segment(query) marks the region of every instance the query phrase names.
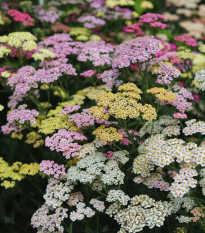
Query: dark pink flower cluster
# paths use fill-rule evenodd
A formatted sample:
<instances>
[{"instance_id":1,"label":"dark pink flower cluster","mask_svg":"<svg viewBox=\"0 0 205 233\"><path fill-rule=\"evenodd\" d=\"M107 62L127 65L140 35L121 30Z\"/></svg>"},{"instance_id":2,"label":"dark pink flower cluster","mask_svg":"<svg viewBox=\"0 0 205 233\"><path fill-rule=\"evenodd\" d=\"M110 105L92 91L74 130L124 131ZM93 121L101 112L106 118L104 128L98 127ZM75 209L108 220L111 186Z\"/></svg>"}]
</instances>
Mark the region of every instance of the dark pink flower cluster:
<instances>
[{"instance_id":1,"label":"dark pink flower cluster","mask_svg":"<svg viewBox=\"0 0 205 233\"><path fill-rule=\"evenodd\" d=\"M51 151L57 150L55 151L59 152L63 152L63 157L64 155L66 159L69 159L71 157L75 157L79 155L79 152L82 147L81 145L74 141L82 141L87 139L83 134L83 133L70 130L62 129L61 129L56 133L51 136L52 137L47 137L45 140L45 146L49 147Z\"/></svg>"},{"instance_id":2,"label":"dark pink flower cluster","mask_svg":"<svg viewBox=\"0 0 205 233\"><path fill-rule=\"evenodd\" d=\"M89 70L85 71L81 73L80 74L80 75L85 77L88 78L89 76L89 78L93 76L96 72L96 70Z\"/></svg>"},{"instance_id":3,"label":"dark pink flower cluster","mask_svg":"<svg viewBox=\"0 0 205 233\"><path fill-rule=\"evenodd\" d=\"M120 140L120 144L124 145L128 145L132 144L130 140L128 139L128 135L125 131L124 129L120 129L119 128L118 133L122 135L124 137ZM129 130L128 133L129 131L129 135L131 135L132 139L136 141L137 140L136 136L140 135L139 134L138 132L133 130Z\"/></svg>"},{"instance_id":4,"label":"dark pink flower cluster","mask_svg":"<svg viewBox=\"0 0 205 233\"><path fill-rule=\"evenodd\" d=\"M129 33L135 33L137 37L138 36L144 35L144 33L140 28L139 24L131 24L125 27L123 27L123 31Z\"/></svg>"},{"instance_id":5,"label":"dark pink flower cluster","mask_svg":"<svg viewBox=\"0 0 205 233\"><path fill-rule=\"evenodd\" d=\"M116 79L118 78L118 77L121 73L116 69L110 69L112 70L107 70L103 72L104 73L98 75L98 78L102 80L103 84L104 82L107 89L108 88L112 89L114 86L118 87L124 82L121 80Z\"/></svg>"},{"instance_id":6,"label":"dark pink flower cluster","mask_svg":"<svg viewBox=\"0 0 205 233\"><path fill-rule=\"evenodd\" d=\"M193 47L197 46L197 40L193 38L189 35L184 35L186 34L182 35L181 35L174 38L176 41L184 42L188 45Z\"/></svg>"},{"instance_id":7,"label":"dark pink flower cluster","mask_svg":"<svg viewBox=\"0 0 205 233\"><path fill-rule=\"evenodd\" d=\"M40 171L44 172L46 175L50 175L54 176L54 178L58 179L62 179L66 177L65 165L64 167L64 165L60 165L54 162L55 161L46 160L42 160L40 164Z\"/></svg>"},{"instance_id":8,"label":"dark pink flower cluster","mask_svg":"<svg viewBox=\"0 0 205 233\"><path fill-rule=\"evenodd\" d=\"M146 14L140 16L139 19L138 25L141 26L139 27L146 25L144 24L148 24L151 27L158 27L162 29L164 29L168 26L167 25L159 21L159 20L163 20L164 22L165 18L163 15L159 14L150 13L146 13Z\"/></svg>"},{"instance_id":9,"label":"dark pink flower cluster","mask_svg":"<svg viewBox=\"0 0 205 233\"><path fill-rule=\"evenodd\" d=\"M25 13L23 13L19 11L12 9L8 11L8 13L12 18L13 16L14 21L21 22L26 26L33 26L35 21L29 14Z\"/></svg>"},{"instance_id":10,"label":"dark pink flower cluster","mask_svg":"<svg viewBox=\"0 0 205 233\"><path fill-rule=\"evenodd\" d=\"M108 152L103 154L103 156L107 158L109 161L111 159L114 154L114 152L112 151L108 151Z\"/></svg>"},{"instance_id":11,"label":"dark pink flower cluster","mask_svg":"<svg viewBox=\"0 0 205 233\"><path fill-rule=\"evenodd\" d=\"M145 62L146 61L153 58L152 57L161 49L159 49L160 41L154 38L154 36L146 36L142 37L139 37L135 39L130 40L117 46L115 52L115 54L117 57L113 59L112 67L115 68L119 68L128 67L133 63Z\"/></svg>"},{"instance_id":12,"label":"dark pink flower cluster","mask_svg":"<svg viewBox=\"0 0 205 233\"><path fill-rule=\"evenodd\" d=\"M36 122L36 118L39 114L37 110L33 109L33 110L26 109L27 105L25 104L21 105L18 108L11 111L7 114L7 122L11 124L16 122L17 121L18 123L23 124L27 121L29 121L31 125L35 124Z\"/></svg>"}]
</instances>

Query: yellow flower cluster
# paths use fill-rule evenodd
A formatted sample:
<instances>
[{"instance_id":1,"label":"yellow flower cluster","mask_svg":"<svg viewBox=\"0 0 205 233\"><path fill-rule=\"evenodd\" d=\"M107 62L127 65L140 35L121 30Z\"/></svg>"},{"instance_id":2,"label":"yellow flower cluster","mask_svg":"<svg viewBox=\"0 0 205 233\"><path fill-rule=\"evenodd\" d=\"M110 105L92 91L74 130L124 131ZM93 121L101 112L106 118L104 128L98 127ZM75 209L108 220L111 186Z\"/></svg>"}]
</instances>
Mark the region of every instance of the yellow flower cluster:
<instances>
[{"instance_id":1,"label":"yellow flower cluster","mask_svg":"<svg viewBox=\"0 0 205 233\"><path fill-rule=\"evenodd\" d=\"M20 181L26 177L26 175L34 175L38 173L40 168L40 165L36 163L27 164L23 164L20 162L16 162L12 164L14 165L9 166L9 165L1 156L0 159L0 165L1 169L0 172L1 186L5 187L6 189L9 188L14 187L16 181Z\"/></svg>"},{"instance_id":2,"label":"yellow flower cluster","mask_svg":"<svg viewBox=\"0 0 205 233\"><path fill-rule=\"evenodd\" d=\"M35 59L33 60L40 60L42 61L48 58L52 58L55 57L55 54L49 50L47 49L42 49L44 48L38 50L40 51L35 53L31 56ZM23 46L24 48L24 45Z\"/></svg>"},{"instance_id":3,"label":"yellow flower cluster","mask_svg":"<svg viewBox=\"0 0 205 233\"><path fill-rule=\"evenodd\" d=\"M80 27L71 27L70 30L69 34L72 36L76 36L76 40L81 41L86 41L88 40L91 33L91 30L86 28Z\"/></svg>"},{"instance_id":4,"label":"yellow flower cluster","mask_svg":"<svg viewBox=\"0 0 205 233\"><path fill-rule=\"evenodd\" d=\"M192 85L196 87L196 88L200 88L203 82L198 82L194 80L192 81Z\"/></svg>"},{"instance_id":5,"label":"yellow flower cluster","mask_svg":"<svg viewBox=\"0 0 205 233\"><path fill-rule=\"evenodd\" d=\"M187 49L183 51L181 51L174 55L182 59L188 59L193 60L195 58L195 54L192 52L190 52L192 51Z\"/></svg>"},{"instance_id":6,"label":"yellow flower cluster","mask_svg":"<svg viewBox=\"0 0 205 233\"><path fill-rule=\"evenodd\" d=\"M131 0L106 0L106 3L107 7L112 8L114 8L116 6L131 6L135 4L135 1Z\"/></svg>"},{"instance_id":7,"label":"yellow flower cluster","mask_svg":"<svg viewBox=\"0 0 205 233\"><path fill-rule=\"evenodd\" d=\"M147 9L153 9L154 7L153 3L149 1L142 1L141 3L141 7Z\"/></svg>"},{"instance_id":8,"label":"yellow flower cluster","mask_svg":"<svg viewBox=\"0 0 205 233\"><path fill-rule=\"evenodd\" d=\"M37 132L32 131L34 132L31 132L26 135L27 139L25 142L29 144L33 144L33 147L36 148L44 144L44 140L42 139L41 135L36 133Z\"/></svg>"},{"instance_id":9,"label":"yellow flower cluster","mask_svg":"<svg viewBox=\"0 0 205 233\"><path fill-rule=\"evenodd\" d=\"M175 100L177 98L175 94L170 91L168 91L164 88L154 87L155 88L148 89L147 92L148 93L154 94L160 101L165 101L169 102Z\"/></svg>"},{"instance_id":10,"label":"yellow flower cluster","mask_svg":"<svg viewBox=\"0 0 205 233\"><path fill-rule=\"evenodd\" d=\"M117 132L117 129L113 127L109 127L107 128L103 125L101 125L101 126L97 128L97 129L93 131L93 134L96 135L97 139L99 139L106 142L118 141L122 139L123 136Z\"/></svg>"},{"instance_id":11,"label":"yellow flower cluster","mask_svg":"<svg viewBox=\"0 0 205 233\"><path fill-rule=\"evenodd\" d=\"M91 86L84 89L83 88L84 95L88 98L92 100L96 100L99 95L103 93L107 93L105 92L110 90L106 88L105 85L101 85L96 87Z\"/></svg>"},{"instance_id":12,"label":"yellow flower cluster","mask_svg":"<svg viewBox=\"0 0 205 233\"><path fill-rule=\"evenodd\" d=\"M0 36L0 43L5 43L10 46L13 47L17 48L21 46L26 51L31 51L37 48L37 45L35 41L36 41L36 37L29 32L15 32L11 33L7 36Z\"/></svg>"},{"instance_id":13,"label":"yellow flower cluster","mask_svg":"<svg viewBox=\"0 0 205 233\"><path fill-rule=\"evenodd\" d=\"M118 89L120 91L124 91L122 92L117 92L116 94L109 92L104 92L100 95L98 96L97 101L97 106L100 107L100 108L93 108L92 106L90 113L95 116L100 116L100 111L102 114L102 110L101 108L103 108L108 111L110 115L114 116L116 118L125 119L129 117L130 118L136 118L140 116L140 113L143 119L151 121L151 120L156 119L157 116L156 111L151 105L147 104L144 105L144 106L140 103L138 103L138 100L141 99L140 93L142 93L141 91L135 84L131 83L121 85Z\"/></svg>"},{"instance_id":14,"label":"yellow flower cluster","mask_svg":"<svg viewBox=\"0 0 205 233\"><path fill-rule=\"evenodd\" d=\"M89 113L98 119L108 120L109 116L109 115L105 110L103 107L93 106L95 107L92 107L89 109Z\"/></svg>"},{"instance_id":15,"label":"yellow flower cluster","mask_svg":"<svg viewBox=\"0 0 205 233\"><path fill-rule=\"evenodd\" d=\"M32 127L37 127L39 132L47 135L48 134L54 133L56 131L63 128L65 129L76 130L76 131L79 130L75 125L74 127L74 123L68 121L68 117L65 115L61 115L60 112L64 108L61 106L57 106L56 109L50 110L47 115L46 118L41 116L42 115L38 116L38 117L35 125L32 125ZM41 142L37 142L38 145Z\"/></svg>"}]
</instances>

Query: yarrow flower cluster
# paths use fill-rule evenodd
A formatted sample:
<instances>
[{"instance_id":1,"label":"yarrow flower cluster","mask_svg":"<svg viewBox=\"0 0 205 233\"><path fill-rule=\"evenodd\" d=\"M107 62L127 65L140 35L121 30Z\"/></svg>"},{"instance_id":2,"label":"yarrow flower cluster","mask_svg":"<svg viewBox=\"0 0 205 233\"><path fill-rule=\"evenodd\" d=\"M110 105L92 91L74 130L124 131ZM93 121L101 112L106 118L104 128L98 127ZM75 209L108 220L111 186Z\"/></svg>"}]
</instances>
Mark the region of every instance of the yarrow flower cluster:
<instances>
[{"instance_id":1,"label":"yarrow flower cluster","mask_svg":"<svg viewBox=\"0 0 205 233\"><path fill-rule=\"evenodd\" d=\"M168 202L160 202L162 201L155 202L155 200L151 198L147 195L140 195L132 198L131 199L131 204L126 208L119 211L114 217L117 222L121 225L121 230L125 232L132 232L134 233L142 231L145 226L147 226L151 229L155 226L161 226L164 224L165 218L166 217L171 214L172 207L171 206Z\"/></svg>"},{"instance_id":2,"label":"yarrow flower cluster","mask_svg":"<svg viewBox=\"0 0 205 233\"><path fill-rule=\"evenodd\" d=\"M105 25L105 21L102 19L94 17L96 16L88 15L84 15L86 16L82 16L78 18L78 22L83 23L85 24L83 24L85 28L94 28L98 26L102 26Z\"/></svg>"},{"instance_id":3,"label":"yarrow flower cluster","mask_svg":"<svg viewBox=\"0 0 205 233\"><path fill-rule=\"evenodd\" d=\"M13 16L14 21L21 22L25 25L23 26L33 26L33 25L35 21L29 14L25 13L12 9L8 11L8 13L12 18Z\"/></svg>"},{"instance_id":4,"label":"yarrow flower cluster","mask_svg":"<svg viewBox=\"0 0 205 233\"><path fill-rule=\"evenodd\" d=\"M193 38L189 35L181 35L174 38L176 41L184 42L188 45L193 47L197 46L197 40Z\"/></svg>"},{"instance_id":5,"label":"yarrow flower cluster","mask_svg":"<svg viewBox=\"0 0 205 233\"><path fill-rule=\"evenodd\" d=\"M64 165L60 165L54 162L55 161L46 160L42 160L40 164L40 171L44 172L45 174L49 176L53 176L56 179L64 179L66 176L65 167Z\"/></svg>"},{"instance_id":6,"label":"yarrow flower cluster","mask_svg":"<svg viewBox=\"0 0 205 233\"><path fill-rule=\"evenodd\" d=\"M117 46L115 50L115 52L116 58L113 59L112 66L114 68L119 68L128 67L133 63L138 63L147 61L152 58L152 56L160 50L159 47L160 43L161 42L153 37L155 36L146 36L142 37L139 37L123 43L122 44Z\"/></svg>"},{"instance_id":7,"label":"yarrow flower cluster","mask_svg":"<svg viewBox=\"0 0 205 233\"><path fill-rule=\"evenodd\" d=\"M68 159L71 157L75 157L79 155L79 150L83 147L76 142L74 141L82 141L88 139L82 134L84 133L68 130L64 129L60 129L57 133L53 134L51 137L47 137L45 140L45 146L49 147L51 151L55 150L58 152L63 152L63 156L65 156L67 160Z\"/></svg>"}]
</instances>

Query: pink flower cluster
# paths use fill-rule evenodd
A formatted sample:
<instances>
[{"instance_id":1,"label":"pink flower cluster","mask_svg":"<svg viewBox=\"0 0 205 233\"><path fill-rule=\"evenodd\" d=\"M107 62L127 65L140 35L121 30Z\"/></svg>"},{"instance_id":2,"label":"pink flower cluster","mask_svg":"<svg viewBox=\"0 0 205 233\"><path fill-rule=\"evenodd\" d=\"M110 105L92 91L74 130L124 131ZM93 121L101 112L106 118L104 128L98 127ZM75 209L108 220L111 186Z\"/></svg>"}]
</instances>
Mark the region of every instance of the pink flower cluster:
<instances>
[{"instance_id":1,"label":"pink flower cluster","mask_svg":"<svg viewBox=\"0 0 205 233\"><path fill-rule=\"evenodd\" d=\"M124 82L121 80L117 80L118 77L121 73L116 69L110 69L112 70L107 70L103 72L104 73L98 75L98 78L102 80L105 84L106 88L108 88L112 89L114 86L118 87Z\"/></svg>"},{"instance_id":2,"label":"pink flower cluster","mask_svg":"<svg viewBox=\"0 0 205 233\"><path fill-rule=\"evenodd\" d=\"M157 78L156 83L163 84L170 84L173 79L174 78L178 78L180 74L180 71L175 67L164 62L159 62L157 67L155 67L152 71L153 74L157 74Z\"/></svg>"},{"instance_id":3,"label":"pink flower cluster","mask_svg":"<svg viewBox=\"0 0 205 233\"><path fill-rule=\"evenodd\" d=\"M94 66L103 66L106 64L111 65L112 58L110 57L110 53L114 52L114 46L108 43L106 43L103 41L89 41L85 43L84 43L81 51L77 58L78 61L82 61L85 62L90 61L92 62Z\"/></svg>"},{"instance_id":4,"label":"pink flower cluster","mask_svg":"<svg viewBox=\"0 0 205 233\"><path fill-rule=\"evenodd\" d=\"M194 98L191 92L186 89L187 88L181 87L178 85L174 85L171 89L173 90L177 98L169 103L170 104L174 106L182 113L184 113L186 109L189 109L192 105L192 103L187 101L187 99L190 100L194 100ZM181 116L177 114L177 115L175 114L175 116ZM186 113L184 116L185 117Z\"/></svg>"},{"instance_id":5,"label":"pink flower cluster","mask_svg":"<svg viewBox=\"0 0 205 233\"><path fill-rule=\"evenodd\" d=\"M18 108L11 111L7 114L7 122L11 124L16 122L14 121L16 121L21 124L23 124L27 121L29 121L31 125L35 124L36 123L35 118L39 115L38 111L34 109L32 110L26 109L27 105L25 104L21 105Z\"/></svg>"},{"instance_id":6,"label":"pink flower cluster","mask_svg":"<svg viewBox=\"0 0 205 233\"><path fill-rule=\"evenodd\" d=\"M80 75L85 77L88 78L92 77L96 72L96 70L89 70L85 71L81 73L80 74Z\"/></svg>"},{"instance_id":7,"label":"pink flower cluster","mask_svg":"<svg viewBox=\"0 0 205 233\"><path fill-rule=\"evenodd\" d=\"M62 13L62 12L56 9L43 9L37 6L33 6L32 9L34 13L36 18L40 20L41 22L54 23L57 21Z\"/></svg>"},{"instance_id":8,"label":"pink flower cluster","mask_svg":"<svg viewBox=\"0 0 205 233\"><path fill-rule=\"evenodd\" d=\"M12 9L8 11L8 13L12 18L13 16L14 21L21 22L26 26L33 26L34 24L34 20L29 14L25 13L23 13L19 11Z\"/></svg>"},{"instance_id":9,"label":"pink flower cluster","mask_svg":"<svg viewBox=\"0 0 205 233\"><path fill-rule=\"evenodd\" d=\"M66 58L66 56L73 54L79 54L81 50L79 50L83 47L83 43L81 42L76 42L72 41L72 39L69 34L63 33L61 34L55 34L45 39L41 42L38 45L39 48L43 48L48 49L54 53L57 58Z\"/></svg>"},{"instance_id":10,"label":"pink flower cluster","mask_svg":"<svg viewBox=\"0 0 205 233\"><path fill-rule=\"evenodd\" d=\"M77 105L68 105L60 112L62 115L66 115L72 112L79 110L81 106Z\"/></svg>"},{"instance_id":11,"label":"pink flower cluster","mask_svg":"<svg viewBox=\"0 0 205 233\"><path fill-rule=\"evenodd\" d=\"M78 132L64 129L60 129L57 133L53 134L51 137L47 137L45 140L45 146L49 147L51 151L57 150L55 151L59 152L63 152L63 157L64 155L66 159L69 159L71 157L75 157L79 155L79 151L83 147L74 141L82 141L87 139L83 134L83 133Z\"/></svg>"},{"instance_id":12,"label":"pink flower cluster","mask_svg":"<svg viewBox=\"0 0 205 233\"><path fill-rule=\"evenodd\" d=\"M139 37L135 39L130 40L117 46L115 52L115 54L117 57L113 59L112 67L115 68L119 67L118 68L128 67L132 64L130 63L135 63L144 62L150 59L152 59L153 55L159 51L160 49L159 50L160 41L154 38L154 36L145 36L143 37Z\"/></svg>"},{"instance_id":13,"label":"pink flower cluster","mask_svg":"<svg viewBox=\"0 0 205 233\"><path fill-rule=\"evenodd\" d=\"M174 113L173 116L175 119L186 119L187 118L187 114L181 113Z\"/></svg>"},{"instance_id":14,"label":"pink flower cluster","mask_svg":"<svg viewBox=\"0 0 205 233\"><path fill-rule=\"evenodd\" d=\"M159 14L150 13L146 13L146 14L140 16L139 18L139 22L138 24L140 27L146 25L144 24L148 24L151 27L158 27L162 29L164 29L168 26L165 24L160 22L159 20L163 20L164 22L165 18L163 15Z\"/></svg>"},{"instance_id":15,"label":"pink flower cluster","mask_svg":"<svg viewBox=\"0 0 205 233\"><path fill-rule=\"evenodd\" d=\"M46 160L42 160L40 164L40 171L44 172L47 175L51 175L55 177L53 178L60 179L64 179L66 176L65 166L64 165L60 165L54 162L55 161Z\"/></svg>"},{"instance_id":16,"label":"pink flower cluster","mask_svg":"<svg viewBox=\"0 0 205 233\"><path fill-rule=\"evenodd\" d=\"M98 26L102 26L105 25L105 21L104 20L91 15L85 15L87 16L83 16L79 17L77 21L81 23L85 23L83 24L85 28L90 28L88 29L94 28Z\"/></svg>"},{"instance_id":17,"label":"pink flower cluster","mask_svg":"<svg viewBox=\"0 0 205 233\"><path fill-rule=\"evenodd\" d=\"M176 41L184 42L188 45L193 47L197 46L197 40L193 38L189 35L184 35L186 34L182 35L181 35L174 38Z\"/></svg>"},{"instance_id":18,"label":"pink flower cluster","mask_svg":"<svg viewBox=\"0 0 205 233\"><path fill-rule=\"evenodd\" d=\"M83 127L87 127L95 124L96 123L102 124L103 123L107 125L111 124L107 121L101 120L102 119L97 119L91 115L89 113L89 109L82 109L84 110L80 113L72 114L72 115L68 117L68 120L72 122L76 122L75 123L79 129L80 128Z\"/></svg>"}]
</instances>

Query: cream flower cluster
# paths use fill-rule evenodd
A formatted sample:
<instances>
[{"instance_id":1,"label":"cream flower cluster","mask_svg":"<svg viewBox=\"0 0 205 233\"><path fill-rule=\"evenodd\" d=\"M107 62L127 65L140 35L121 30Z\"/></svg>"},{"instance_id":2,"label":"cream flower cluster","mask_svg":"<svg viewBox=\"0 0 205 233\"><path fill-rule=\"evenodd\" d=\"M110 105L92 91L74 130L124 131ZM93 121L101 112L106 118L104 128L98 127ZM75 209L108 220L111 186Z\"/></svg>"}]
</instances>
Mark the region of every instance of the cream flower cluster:
<instances>
[{"instance_id":1,"label":"cream flower cluster","mask_svg":"<svg viewBox=\"0 0 205 233\"><path fill-rule=\"evenodd\" d=\"M105 161L107 160L100 152L96 152L94 156L87 156L79 161L76 165L77 166L70 167L68 170L68 180L75 181L73 182L78 181L82 183L93 183L97 176L101 178L99 178L104 184L109 185L114 185L123 184L124 182L124 178L125 174L120 170L118 166L118 162L114 159L112 157L109 161ZM119 162L121 162L120 160L119 158Z\"/></svg>"},{"instance_id":2,"label":"cream flower cluster","mask_svg":"<svg viewBox=\"0 0 205 233\"><path fill-rule=\"evenodd\" d=\"M69 194L72 190L75 187L68 181L64 183L57 179L52 178L48 180L48 184L46 190L46 194L43 196L47 205L53 208L56 208L61 206L61 204L69 198Z\"/></svg>"},{"instance_id":3,"label":"cream flower cluster","mask_svg":"<svg viewBox=\"0 0 205 233\"><path fill-rule=\"evenodd\" d=\"M92 204L94 208L98 210L99 212L103 212L105 208L104 202L102 201L100 201L96 199L91 199L90 204Z\"/></svg>"},{"instance_id":4,"label":"cream flower cluster","mask_svg":"<svg viewBox=\"0 0 205 233\"><path fill-rule=\"evenodd\" d=\"M199 172L201 178L202 178L199 182L199 183L202 188L202 193L205 197L205 168L204 168L200 170L200 174Z\"/></svg>"},{"instance_id":5,"label":"cream flower cluster","mask_svg":"<svg viewBox=\"0 0 205 233\"><path fill-rule=\"evenodd\" d=\"M155 200L146 195L138 195L140 196L136 196L131 199L131 204L125 209L121 210L115 215L115 219L121 226L121 232L126 232L133 233L142 231L144 227L148 226L151 230L154 226L158 226L158 227L162 226L164 222L166 217L171 214L172 207L171 206L168 202L160 202L162 201L155 202Z\"/></svg>"},{"instance_id":6,"label":"cream flower cluster","mask_svg":"<svg viewBox=\"0 0 205 233\"><path fill-rule=\"evenodd\" d=\"M127 194L126 196L125 193L121 190L110 190L108 193L106 200L106 201L111 202L116 202L116 201L120 203L122 205L127 205L129 200L130 200L130 198Z\"/></svg>"},{"instance_id":7,"label":"cream flower cluster","mask_svg":"<svg viewBox=\"0 0 205 233\"><path fill-rule=\"evenodd\" d=\"M145 153L135 158L133 165L133 172L136 174L141 175L133 180L138 183L145 182L144 178L149 178L146 181L148 187L152 187L152 180L149 179L150 173L154 168L156 166L163 168L172 163L176 161L176 162L181 163L179 173L173 177L174 181L169 188L174 197L182 196L186 193L192 188L196 187L197 181L193 177L199 175L195 169L197 165L205 166L205 147L199 146L198 148L197 144L191 142L187 143L180 139L170 139L166 140L164 134L158 134L147 139L144 143ZM159 179L158 182L162 181L161 185L166 189L168 187L166 183ZM163 188L159 184L154 183L161 189ZM151 184L148 183L151 182Z\"/></svg>"}]
</instances>

